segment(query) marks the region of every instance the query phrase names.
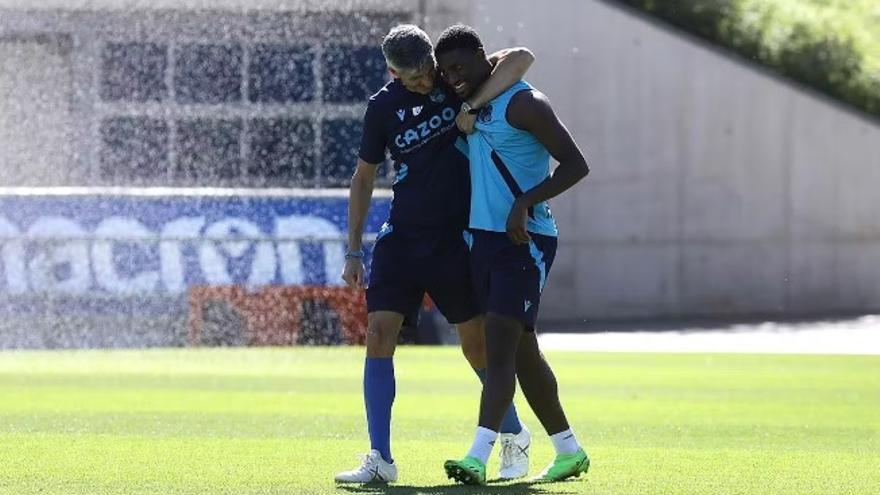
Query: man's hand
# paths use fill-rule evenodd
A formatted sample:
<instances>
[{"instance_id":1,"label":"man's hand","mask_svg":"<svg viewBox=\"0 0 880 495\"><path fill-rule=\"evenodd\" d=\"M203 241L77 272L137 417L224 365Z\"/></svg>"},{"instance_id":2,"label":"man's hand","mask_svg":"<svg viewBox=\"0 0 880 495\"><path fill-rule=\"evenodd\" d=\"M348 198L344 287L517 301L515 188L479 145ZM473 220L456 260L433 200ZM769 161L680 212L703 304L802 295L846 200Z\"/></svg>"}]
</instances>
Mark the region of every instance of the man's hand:
<instances>
[{"instance_id":1,"label":"man's hand","mask_svg":"<svg viewBox=\"0 0 880 495\"><path fill-rule=\"evenodd\" d=\"M456 118L456 124L459 130L464 133L469 135L473 133L477 116L466 111L462 109L458 114Z\"/></svg>"},{"instance_id":2,"label":"man's hand","mask_svg":"<svg viewBox=\"0 0 880 495\"><path fill-rule=\"evenodd\" d=\"M528 211L528 207L518 199L514 203L507 219L507 235L514 244L527 244L531 239L527 231Z\"/></svg>"},{"instance_id":3,"label":"man's hand","mask_svg":"<svg viewBox=\"0 0 880 495\"><path fill-rule=\"evenodd\" d=\"M363 288L365 285L365 270L362 258L353 258L345 259L344 269L342 274L342 278L350 288Z\"/></svg>"}]
</instances>

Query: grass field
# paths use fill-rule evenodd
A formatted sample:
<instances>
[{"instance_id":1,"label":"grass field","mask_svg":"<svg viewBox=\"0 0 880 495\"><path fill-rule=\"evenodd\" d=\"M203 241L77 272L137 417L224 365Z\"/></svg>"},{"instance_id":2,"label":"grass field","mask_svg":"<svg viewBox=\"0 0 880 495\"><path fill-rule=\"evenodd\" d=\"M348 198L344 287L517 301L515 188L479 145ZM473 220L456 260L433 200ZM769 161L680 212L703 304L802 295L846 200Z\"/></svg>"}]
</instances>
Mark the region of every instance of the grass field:
<instances>
[{"instance_id":1,"label":"grass field","mask_svg":"<svg viewBox=\"0 0 880 495\"><path fill-rule=\"evenodd\" d=\"M880 358L734 355L671 355L550 353L572 423L594 460L587 479L549 485L494 485L481 489L451 486L442 473L442 460L464 454L475 426L478 382L455 348L401 348L396 361L398 381L393 444L401 475L400 483L389 488L361 487L336 488L331 480L334 472L354 466L356 453L366 451L360 380L363 350L356 348L312 349L176 350L53 352L0 352L0 494L310 494L386 492L392 494L488 493L707 494L868 494L880 491ZM518 394L522 415L534 432L533 471L538 472L551 457L552 447ZM490 473L497 469L497 459L491 460Z\"/></svg>"}]
</instances>

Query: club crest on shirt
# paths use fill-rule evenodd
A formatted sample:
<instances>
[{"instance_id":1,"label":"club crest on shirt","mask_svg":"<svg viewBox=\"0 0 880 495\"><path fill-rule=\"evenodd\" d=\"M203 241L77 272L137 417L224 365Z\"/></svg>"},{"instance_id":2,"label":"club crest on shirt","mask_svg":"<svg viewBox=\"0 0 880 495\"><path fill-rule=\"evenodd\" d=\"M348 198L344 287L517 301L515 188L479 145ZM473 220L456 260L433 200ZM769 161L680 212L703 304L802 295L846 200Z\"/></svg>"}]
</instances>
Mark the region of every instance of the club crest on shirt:
<instances>
[{"instance_id":1,"label":"club crest on shirt","mask_svg":"<svg viewBox=\"0 0 880 495\"><path fill-rule=\"evenodd\" d=\"M419 106L413 107L412 110L413 116L418 116L421 112L423 108L423 106L421 105Z\"/></svg>"},{"instance_id":2,"label":"club crest on shirt","mask_svg":"<svg viewBox=\"0 0 880 495\"><path fill-rule=\"evenodd\" d=\"M434 103L443 103L446 98L446 94L440 88L434 88L429 95L429 99Z\"/></svg>"},{"instance_id":3,"label":"club crest on shirt","mask_svg":"<svg viewBox=\"0 0 880 495\"><path fill-rule=\"evenodd\" d=\"M481 109L478 115L478 121L482 123L487 123L491 122L492 118L492 105L488 105Z\"/></svg>"}]
</instances>

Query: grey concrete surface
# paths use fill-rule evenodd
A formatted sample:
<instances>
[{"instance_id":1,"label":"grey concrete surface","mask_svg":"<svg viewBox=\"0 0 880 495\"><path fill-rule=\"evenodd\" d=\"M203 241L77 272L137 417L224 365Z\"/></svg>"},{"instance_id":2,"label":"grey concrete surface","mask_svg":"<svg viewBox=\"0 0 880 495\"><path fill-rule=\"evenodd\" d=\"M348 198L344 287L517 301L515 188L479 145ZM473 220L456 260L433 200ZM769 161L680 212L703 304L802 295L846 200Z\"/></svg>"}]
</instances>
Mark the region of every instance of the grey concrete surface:
<instances>
[{"instance_id":1,"label":"grey concrete surface","mask_svg":"<svg viewBox=\"0 0 880 495\"><path fill-rule=\"evenodd\" d=\"M556 351L693 353L756 353L789 354L864 355L880 355L880 316L869 315L864 317L794 322L778 322L726 323L722 321L698 324L683 322L667 322L662 325L650 324L608 325L607 330L581 334L582 329L575 325L557 328L557 332L539 333L539 341L542 349ZM602 325L592 325L593 330L601 329Z\"/></svg>"}]
</instances>

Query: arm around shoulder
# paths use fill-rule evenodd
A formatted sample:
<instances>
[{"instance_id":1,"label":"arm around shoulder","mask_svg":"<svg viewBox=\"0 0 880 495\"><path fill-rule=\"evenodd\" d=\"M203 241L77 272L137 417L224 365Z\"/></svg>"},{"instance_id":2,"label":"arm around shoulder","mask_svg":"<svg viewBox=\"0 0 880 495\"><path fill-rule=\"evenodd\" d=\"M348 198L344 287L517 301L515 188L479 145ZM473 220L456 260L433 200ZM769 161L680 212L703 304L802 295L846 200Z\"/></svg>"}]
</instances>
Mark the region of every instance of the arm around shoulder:
<instances>
[{"instance_id":1,"label":"arm around shoulder","mask_svg":"<svg viewBox=\"0 0 880 495\"><path fill-rule=\"evenodd\" d=\"M480 108L522 79L536 59L534 55L527 47L514 47L501 50L490 55L488 59L493 68L491 75L479 90L468 101L473 108Z\"/></svg>"}]
</instances>

